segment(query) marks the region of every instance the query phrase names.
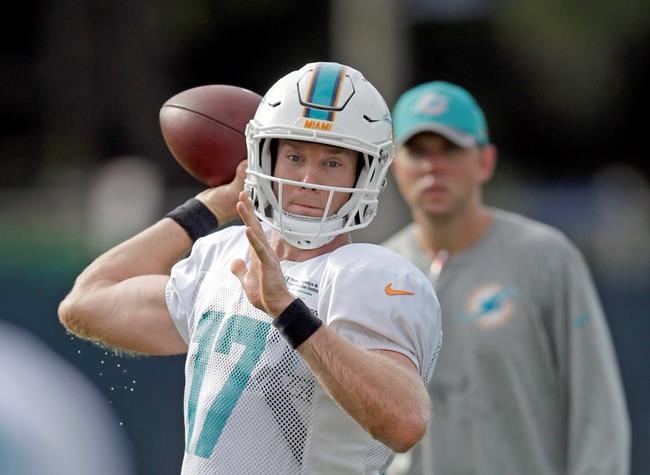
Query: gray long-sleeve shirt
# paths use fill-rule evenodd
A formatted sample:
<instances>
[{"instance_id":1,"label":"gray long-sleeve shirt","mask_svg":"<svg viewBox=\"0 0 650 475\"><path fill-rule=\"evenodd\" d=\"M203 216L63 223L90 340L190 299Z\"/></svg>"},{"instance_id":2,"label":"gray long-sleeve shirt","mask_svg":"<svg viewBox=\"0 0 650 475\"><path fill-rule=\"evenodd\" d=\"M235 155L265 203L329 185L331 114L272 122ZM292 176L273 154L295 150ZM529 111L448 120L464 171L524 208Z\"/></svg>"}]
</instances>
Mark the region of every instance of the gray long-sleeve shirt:
<instances>
[{"instance_id":1,"label":"gray long-sleeve shirt","mask_svg":"<svg viewBox=\"0 0 650 475\"><path fill-rule=\"evenodd\" d=\"M625 474L629 472L630 430L622 386L609 331L589 272L581 254L562 233L550 227L515 214L493 209L491 230L472 248L448 259L435 285L442 309L443 345L429 389L432 399L434 415L430 424L430 449L435 475L608 474ZM408 258L427 274L432 260L419 246L412 223L384 244ZM422 446L415 448L412 473L421 473Z\"/></svg>"}]
</instances>

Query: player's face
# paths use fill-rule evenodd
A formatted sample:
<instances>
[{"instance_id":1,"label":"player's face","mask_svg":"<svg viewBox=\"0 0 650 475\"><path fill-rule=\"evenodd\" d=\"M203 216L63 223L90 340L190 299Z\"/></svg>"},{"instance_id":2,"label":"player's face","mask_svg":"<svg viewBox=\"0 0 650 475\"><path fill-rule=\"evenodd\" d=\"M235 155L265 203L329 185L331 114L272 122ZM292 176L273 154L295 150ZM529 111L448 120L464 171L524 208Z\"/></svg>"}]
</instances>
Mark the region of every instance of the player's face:
<instances>
[{"instance_id":1,"label":"player's face","mask_svg":"<svg viewBox=\"0 0 650 475\"><path fill-rule=\"evenodd\" d=\"M398 150L394 165L394 175L405 201L412 207L432 217L452 216L461 212L473 203L480 203L480 187L489 177L491 170L487 175L483 156L484 150L478 147L462 148L436 133L426 132L416 135Z\"/></svg>"},{"instance_id":2,"label":"player's face","mask_svg":"<svg viewBox=\"0 0 650 475\"><path fill-rule=\"evenodd\" d=\"M353 151L333 146L301 141L280 140L278 145L277 158L274 174L276 177L314 184L350 188L355 185L358 153ZM305 187L283 185L282 194L282 206L285 211L297 215L315 217L322 217L329 197L330 192L325 190L316 190ZM335 214L349 198L349 193L335 192L330 206L329 215ZM275 194L279 193L277 182L274 186Z\"/></svg>"}]
</instances>

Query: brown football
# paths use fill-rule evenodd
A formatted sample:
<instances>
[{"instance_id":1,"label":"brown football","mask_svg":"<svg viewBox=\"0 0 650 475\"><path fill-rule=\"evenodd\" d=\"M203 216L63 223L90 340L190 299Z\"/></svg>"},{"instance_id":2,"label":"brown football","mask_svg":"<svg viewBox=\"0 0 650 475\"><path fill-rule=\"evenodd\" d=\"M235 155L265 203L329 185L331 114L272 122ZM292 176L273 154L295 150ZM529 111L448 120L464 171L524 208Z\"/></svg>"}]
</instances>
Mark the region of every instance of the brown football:
<instances>
[{"instance_id":1,"label":"brown football","mask_svg":"<svg viewBox=\"0 0 650 475\"><path fill-rule=\"evenodd\" d=\"M160 124L163 137L169 149L176 160L184 169L201 182L212 187L230 182L234 178L237 165L248 156L245 138L245 126L252 119L261 100L261 96L247 89L229 85L205 85L186 90L172 97L163 104L160 111Z\"/></svg>"}]
</instances>

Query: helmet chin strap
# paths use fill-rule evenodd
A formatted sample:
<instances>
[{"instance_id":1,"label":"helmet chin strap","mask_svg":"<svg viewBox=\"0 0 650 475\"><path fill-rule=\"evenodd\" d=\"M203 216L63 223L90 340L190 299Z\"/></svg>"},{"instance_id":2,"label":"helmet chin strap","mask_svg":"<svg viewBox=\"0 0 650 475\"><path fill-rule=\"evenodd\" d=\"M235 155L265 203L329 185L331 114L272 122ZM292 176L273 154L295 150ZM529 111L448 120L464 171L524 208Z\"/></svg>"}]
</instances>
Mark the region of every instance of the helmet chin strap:
<instances>
[{"instance_id":1,"label":"helmet chin strap","mask_svg":"<svg viewBox=\"0 0 650 475\"><path fill-rule=\"evenodd\" d=\"M316 217L303 216L290 213L284 211L273 210L273 222L285 240L291 245L298 248L307 250L316 249L325 245L332 241L337 236L334 232L342 229L344 225L344 218L333 216L325 219Z\"/></svg>"}]
</instances>

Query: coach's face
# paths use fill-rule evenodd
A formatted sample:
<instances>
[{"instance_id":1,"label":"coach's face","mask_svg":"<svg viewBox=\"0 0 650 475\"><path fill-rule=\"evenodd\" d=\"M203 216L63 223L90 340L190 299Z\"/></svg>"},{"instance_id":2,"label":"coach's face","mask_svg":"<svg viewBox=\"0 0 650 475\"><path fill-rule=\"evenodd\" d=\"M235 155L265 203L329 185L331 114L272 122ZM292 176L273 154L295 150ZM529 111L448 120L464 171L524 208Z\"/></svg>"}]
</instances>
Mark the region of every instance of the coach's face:
<instances>
[{"instance_id":1,"label":"coach's face","mask_svg":"<svg viewBox=\"0 0 650 475\"><path fill-rule=\"evenodd\" d=\"M462 148L440 135L432 132L424 132L416 135L399 148L392 169L402 196L410 207L431 217L451 217L459 214L471 206L481 205L481 188L492 176L496 160L496 149L491 145Z\"/></svg>"},{"instance_id":2,"label":"coach's face","mask_svg":"<svg viewBox=\"0 0 650 475\"><path fill-rule=\"evenodd\" d=\"M279 140L276 163L274 173L275 177L288 179L304 183L348 188L352 188L355 184L358 153L350 150L338 147L309 142L288 140ZM315 217L322 217L329 197L330 191L287 185L282 186L282 206L285 211L297 215ZM349 198L350 193L334 192L328 215L334 215ZM276 182L274 189L277 196L279 187Z\"/></svg>"}]
</instances>

